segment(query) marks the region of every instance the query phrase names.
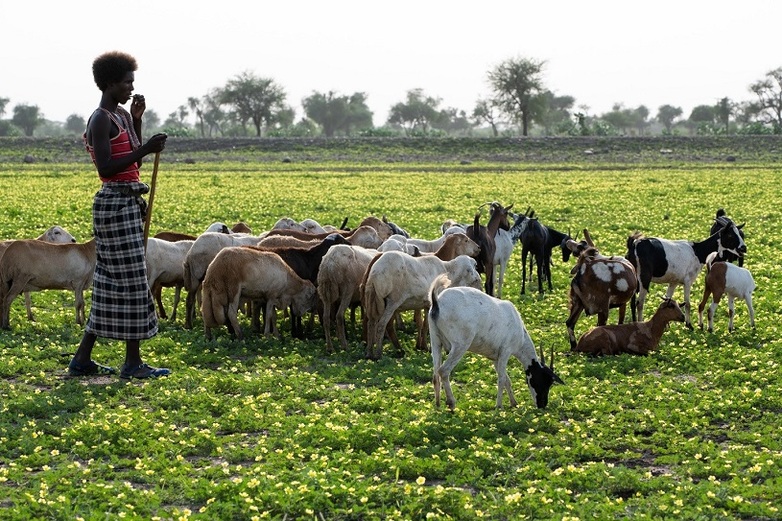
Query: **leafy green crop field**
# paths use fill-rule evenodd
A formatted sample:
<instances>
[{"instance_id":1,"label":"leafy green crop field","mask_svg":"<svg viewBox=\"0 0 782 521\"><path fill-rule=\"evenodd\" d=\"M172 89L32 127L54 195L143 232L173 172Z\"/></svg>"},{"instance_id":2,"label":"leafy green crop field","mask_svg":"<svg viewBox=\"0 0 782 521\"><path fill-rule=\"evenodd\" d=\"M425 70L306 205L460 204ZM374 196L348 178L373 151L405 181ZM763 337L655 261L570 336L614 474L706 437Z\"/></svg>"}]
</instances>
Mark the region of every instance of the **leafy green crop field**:
<instances>
[{"instance_id":1,"label":"leafy green crop field","mask_svg":"<svg viewBox=\"0 0 782 521\"><path fill-rule=\"evenodd\" d=\"M577 164L337 162L161 164L151 233L166 229L198 234L213 221L244 221L260 233L282 216L354 225L367 215L385 215L417 237L435 239L443 219L470 220L481 203L496 200L522 211L531 205L544 223L563 231L589 230L605 254L624 254L626 237L635 230L670 239L705 239L718 206L746 225L747 261L758 287L754 295L757 329L749 329L746 305L737 302L736 331L727 333L727 302L720 304L713 334L674 323L652 356L599 358L570 355L565 325L570 264L555 258L553 293L520 295L520 251L517 246L505 279L504 295L517 306L536 345L557 351L555 368L566 384L552 388L548 409L536 410L528 396L522 366L513 360L509 368L520 406L495 410L496 376L490 361L468 354L453 373L456 412L434 408L430 354L414 350L413 329L402 332L406 355L366 361L357 326L350 326L350 350L327 356L318 321L305 340L267 340L250 333L244 342L232 341L223 329L208 343L198 321L194 330L163 321L159 335L141 346L146 362L172 368L172 376L152 382L124 382L115 377L69 379L64 370L83 332L74 322L73 295L64 290L32 293L36 322L27 322L21 297L12 304L11 331L0 331L0 518L7 519L614 519L781 519L782 498L782 347L778 317L782 314L779 240L782 235L782 175L778 163L588 167ZM91 237L91 199L98 183L90 164L0 164L0 238L34 238L52 224L62 225L83 242ZM123 360L123 344L99 340L94 359L117 367ZM595 325L594 317L580 318L577 335ZM693 307L701 300L702 276L693 289ZM170 310L174 290L163 291ZM656 285L651 295L663 294L665 287Z\"/></svg>"}]
</instances>

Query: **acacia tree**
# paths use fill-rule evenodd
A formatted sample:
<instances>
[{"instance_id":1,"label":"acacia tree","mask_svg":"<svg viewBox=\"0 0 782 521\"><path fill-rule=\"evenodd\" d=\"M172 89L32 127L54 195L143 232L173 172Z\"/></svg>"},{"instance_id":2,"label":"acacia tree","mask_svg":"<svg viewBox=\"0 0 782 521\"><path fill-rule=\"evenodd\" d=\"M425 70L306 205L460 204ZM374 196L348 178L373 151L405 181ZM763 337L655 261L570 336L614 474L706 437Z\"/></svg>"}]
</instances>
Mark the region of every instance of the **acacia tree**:
<instances>
[{"instance_id":1,"label":"acacia tree","mask_svg":"<svg viewBox=\"0 0 782 521\"><path fill-rule=\"evenodd\" d=\"M666 104L659 107L656 118L658 122L664 126L666 132L670 134L675 120L681 116L683 112L680 107L676 107Z\"/></svg>"},{"instance_id":2,"label":"acacia tree","mask_svg":"<svg viewBox=\"0 0 782 521\"><path fill-rule=\"evenodd\" d=\"M527 136L530 123L532 119L534 106L533 101L536 96L544 91L541 75L546 62L522 57L503 61L488 72L488 78L493 94L493 101L497 107L511 119L520 122L523 136Z\"/></svg>"},{"instance_id":3,"label":"acacia tree","mask_svg":"<svg viewBox=\"0 0 782 521\"><path fill-rule=\"evenodd\" d=\"M491 100L479 99L476 103L472 113L472 117L476 124L479 125L483 123L486 123L490 125L494 137L498 137L499 133L498 126L500 123L496 105Z\"/></svg>"},{"instance_id":4,"label":"acacia tree","mask_svg":"<svg viewBox=\"0 0 782 521\"><path fill-rule=\"evenodd\" d=\"M86 127L86 123L83 117L77 114L70 114L66 120L65 125L65 129L71 132L80 134L85 131Z\"/></svg>"},{"instance_id":5,"label":"acacia tree","mask_svg":"<svg viewBox=\"0 0 782 521\"><path fill-rule=\"evenodd\" d=\"M252 120L257 136L261 137L263 127L275 123L276 114L285 108L283 104L286 97L284 90L272 79L259 77L250 72L243 72L227 82L221 93L221 102L232 107L236 117L243 125Z\"/></svg>"},{"instance_id":6,"label":"acacia tree","mask_svg":"<svg viewBox=\"0 0 782 521\"><path fill-rule=\"evenodd\" d=\"M418 88L407 91L406 102L396 104L390 109L388 120L389 124L402 126L405 130L406 136L416 131L427 133L432 124L436 122L440 114L438 109L441 99L424 95L423 89Z\"/></svg>"},{"instance_id":7,"label":"acacia tree","mask_svg":"<svg viewBox=\"0 0 782 521\"><path fill-rule=\"evenodd\" d=\"M773 124L777 132L782 132L782 66L766 73L765 78L750 85L749 90L755 94L758 98L758 109L765 122Z\"/></svg>"},{"instance_id":8,"label":"acacia tree","mask_svg":"<svg viewBox=\"0 0 782 521\"><path fill-rule=\"evenodd\" d=\"M32 137L36 127L43 123L43 114L41 114L37 105L33 105L19 104L14 107L13 112L12 123L21 129L27 137Z\"/></svg>"},{"instance_id":9,"label":"acacia tree","mask_svg":"<svg viewBox=\"0 0 782 521\"><path fill-rule=\"evenodd\" d=\"M545 90L533 98L531 107L533 119L538 124L543 127L544 134L549 135L553 134L557 128L561 128L566 125L570 127L571 117L571 111L575 102L575 97L566 95L562 96L558 96L549 90Z\"/></svg>"},{"instance_id":10,"label":"acacia tree","mask_svg":"<svg viewBox=\"0 0 782 521\"><path fill-rule=\"evenodd\" d=\"M302 104L307 117L321 126L323 133L326 137L332 137L337 133L349 134L354 129L372 127L372 113L366 105L366 95L362 93L355 93L351 96L338 95L331 91L325 94L314 91L312 95L303 99Z\"/></svg>"}]
</instances>

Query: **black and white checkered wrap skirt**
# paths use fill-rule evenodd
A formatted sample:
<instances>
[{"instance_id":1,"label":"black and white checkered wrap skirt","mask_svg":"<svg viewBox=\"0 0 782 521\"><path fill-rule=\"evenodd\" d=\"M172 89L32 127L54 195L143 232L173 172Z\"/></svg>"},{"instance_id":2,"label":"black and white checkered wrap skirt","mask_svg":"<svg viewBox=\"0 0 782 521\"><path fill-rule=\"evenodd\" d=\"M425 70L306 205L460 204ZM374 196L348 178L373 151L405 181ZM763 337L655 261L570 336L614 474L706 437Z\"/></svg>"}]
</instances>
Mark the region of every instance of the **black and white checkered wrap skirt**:
<instances>
[{"instance_id":1,"label":"black and white checkered wrap skirt","mask_svg":"<svg viewBox=\"0 0 782 521\"><path fill-rule=\"evenodd\" d=\"M96 193L93 203L93 230L96 241L97 260L93 283L92 301L86 331L100 337L121 340L139 340L151 338L158 332L158 323L152 295L148 284L143 239L145 201L138 195L132 195L133 190L142 192L146 184L132 183L115 183L130 193L122 193L111 187L112 183L107 183Z\"/></svg>"}]
</instances>

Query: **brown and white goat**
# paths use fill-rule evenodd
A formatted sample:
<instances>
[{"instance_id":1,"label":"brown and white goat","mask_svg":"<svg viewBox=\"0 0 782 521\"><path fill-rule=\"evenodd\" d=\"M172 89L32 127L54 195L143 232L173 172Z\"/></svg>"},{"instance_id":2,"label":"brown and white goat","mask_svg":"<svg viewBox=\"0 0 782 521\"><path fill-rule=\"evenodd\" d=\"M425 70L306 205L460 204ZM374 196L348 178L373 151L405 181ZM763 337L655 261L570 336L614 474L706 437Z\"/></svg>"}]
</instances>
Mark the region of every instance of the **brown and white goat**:
<instances>
[{"instance_id":1,"label":"brown and white goat","mask_svg":"<svg viewBox=\"0 0 782 521\"><path fill-rule=\"evenodd\" d=\"M579 338L575 351L589 354L594 356L603 355L615 355L626 353L640 355L646 355L657 348L663 333L670 322L685 322L685 316L680 306L673 299L664 299L653 316L649 321L614 325L604 325L596 327L585 333Z\"/></svg>"},{"instance_id":2,"label":"brown and white goat","mask_svg":"<svg viewBox=\"0 0 782 521\"><path fill-rule=\"evenodd\" d=\"M745 301L748 309L751 327L755 328L754 312L752 301L752 293L756 287L754 280L748 269L723 261L715 262L717 254L712 252L708 257L705 265L706 269L704 295L698 307L699 325L703 329L703 311L711 294L712 302L708 311L708 331L713 333L713 320L716 309L723 295L728 296L729 324L728 329L731 333L734 328L734 300L738 298Z\"/></svg>"},{"instance_id":3,"label":"brown and white goat","mask_svg":"<svg viewBox=\"0 0 782 521\"><path fill-rule=\"evenodd\" d=\"M583 311L589 316L597 314L599 327L605 325L611 308L619 308L619 325L624 322L627 304L635 293L638 284L635 269L624 257L605 257L595 248L587 232L586 236L589 246L584 248L573 240L566 242L574 253L581 251L571 272L572 276L569 293L569 316L566 322L571 350L577 348L574 327Z\"/></svg>"},{"instance_id":4,"label":"brown and white goat","mask_svg":"<svg viewBox=\"0 0 782 521\"><path fill-rule=\"evenodd\" d=\"M10 329L10 306L16 296L25 291L35 291L51 289L73 290L75 298L76 321L80 326L85 323L85 306L83 292L91 286L96 263L96 248L94 239L84 243L72 243L56 244L32 239L15 241L10 244L3 255L3 260L0 264L0 328Z\"/></svg>"},{"instance_id":5,"label":"brown and white goat","mask_svg":"<svg viewBox=\"0 0 782 521\"><path fill-rule=\"evenodd\" d=\"M228 247L219 251L208 267L202 286L202 312L206 338L211 339L211 329L226 324L231 334L242 340L243 336L238 320L238 313L240 301L245 298L264 302L266 307L266 320L264 334L281 336L275 324L275 308L286 308L291 305L294 315L300 316L314 307L316 293L315 286L309 281L302 279L277 254L250 247Z\"/></svg>"}]
</instances>

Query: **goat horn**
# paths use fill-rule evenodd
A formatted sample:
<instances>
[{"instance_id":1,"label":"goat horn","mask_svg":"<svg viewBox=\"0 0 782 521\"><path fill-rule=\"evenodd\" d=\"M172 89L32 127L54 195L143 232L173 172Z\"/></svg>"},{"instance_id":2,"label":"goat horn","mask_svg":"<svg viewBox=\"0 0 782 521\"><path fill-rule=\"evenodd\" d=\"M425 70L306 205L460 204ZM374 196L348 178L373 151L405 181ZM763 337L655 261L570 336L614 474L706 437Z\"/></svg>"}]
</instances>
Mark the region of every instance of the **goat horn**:
<instances>
[{"instance_id":1,"label":"goat horn","mask_svg":"<svg viewBox=\"0 0 782 521\"><path fill-rule=\"evenodd\" d=\"M594 246L594 244L592 240L591 236L588 231L588 229L584 228L586 229L583 229L584 238L589 246L595 247Z\"/></svg>"},{"instance_id":2,"label":"goat horn","mask_svg":"<svg viewBox=\"0 0 782 521\"><path fill-rule=\"evenodd\" d=\"M542 344L541 345L539 349L539 356L541 360L542 365L545 365L545 355L544 350Z\"/></svg>"},{"instance_id":3,"label":"goat horn","mask_svg":"<svg viewBox=\"0 0 782 521\"><path fill-rule=\"evenodd\" d=\"M549 365L549 367L552 371L553 373L554 365L554 355L555 351L554 349L554 345L552 342L551 351Z\"/></svg>"}]
</instances>

